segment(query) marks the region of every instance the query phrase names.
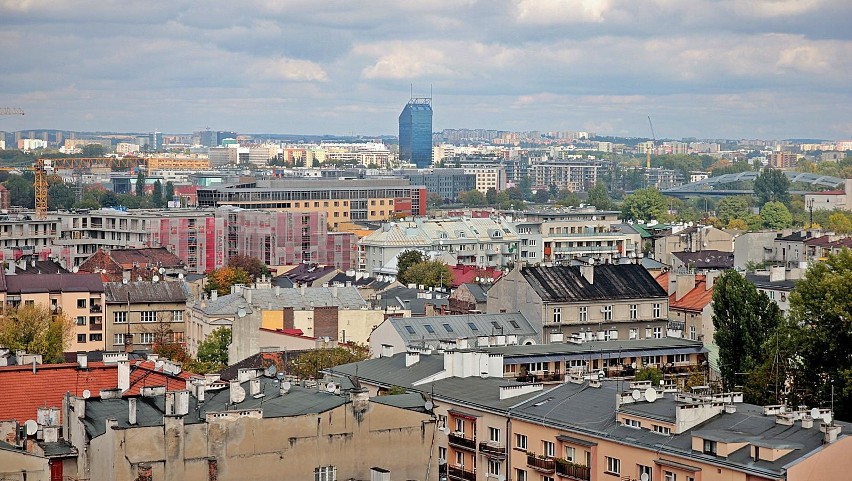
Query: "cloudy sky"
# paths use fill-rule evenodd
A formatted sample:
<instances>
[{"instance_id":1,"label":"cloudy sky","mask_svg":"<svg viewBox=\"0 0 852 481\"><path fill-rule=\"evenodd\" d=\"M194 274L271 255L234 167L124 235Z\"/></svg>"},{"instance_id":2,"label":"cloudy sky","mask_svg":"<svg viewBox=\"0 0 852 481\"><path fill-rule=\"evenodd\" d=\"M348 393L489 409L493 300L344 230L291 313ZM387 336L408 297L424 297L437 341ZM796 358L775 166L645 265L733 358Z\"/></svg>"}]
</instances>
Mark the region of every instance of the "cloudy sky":
<instances>
[{"instance_id":1,"label":"cloudy sky","mask_svg":"<svg viewBox=\"0 0 852 481\"><path fill-rule=\"evenodd\" d=\"M142 0L0 0L0 105L25 108L24 118L0 117L0 130L47 128L81 130L189 132L206 128L246 132L358 134L396 134L397 117L413 83L415 96L434 92L434 128L482 128L506 130L587 130L609 135L649 136L648 114L659 138L852 138L852 2L845 0L251 0L226 1Z\"/></svg>"}]
</instances>

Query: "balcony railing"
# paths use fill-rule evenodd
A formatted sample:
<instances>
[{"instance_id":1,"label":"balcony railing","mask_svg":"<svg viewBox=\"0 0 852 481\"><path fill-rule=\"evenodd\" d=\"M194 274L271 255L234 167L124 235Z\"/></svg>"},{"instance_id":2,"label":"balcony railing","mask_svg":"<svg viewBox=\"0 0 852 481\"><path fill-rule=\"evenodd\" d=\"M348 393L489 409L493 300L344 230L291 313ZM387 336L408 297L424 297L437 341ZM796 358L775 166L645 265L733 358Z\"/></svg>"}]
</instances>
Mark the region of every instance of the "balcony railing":
<instances>
[{"instance_id":1,"label":"balcony railing","mask_svg":"<svg viewBox=\"0 0 852 481\"><path fill-rule=\"evenodd\" d=\"M474 451L476 450L476 444L475 440L464 437L463 433L449 433L448 438L449 444L453 446Z\"/></svg>"},{"instance_id":2,"label":"balcony railing","mask_svg":"<svg viewBox=\"0 0 852 481\"><path fill-rule=\"evenodd\" d=\"M488 456L501 458L505 457L506 453L506 447L500 443L488 442L481 442L479 445L479 451L484 454Z\"/></svg>"},{"instance_id":3,"label":"balcony railing","mask_svg":"<svg viewBox=\"0 0 852 481\"><path fill-rule=\"evenodd\" d=\"M582 481L590 481L590 470L588 466L584 466L567 462L563 460L557 460L555 463L555 473L560 476Z\"/></svg>"},{"instance_id":4,"label":"balcony railing","mask_svg":"<svg viewBox=\"0 0 852 481\"><path fill-rule=\"evenodd\" d=\"M552 458L546 458L542 459L533 454L527 454L527 465L532 468L538 471L546 473L553 473L555 470L555 460Z\"/></svg>"},{"instance_id":5,"label":"balcony railing","mask_svg":"<svg viewBox=\"0 0 852 481\"><path fill-rule=\"evenodd\" d=\"M101 313L102 311L101 305L93 304L90 306L90 313Z\"/></svg>"},{"instance_id":6,"label":"balcony railing","mask_svg":"<svg viewBox=\"0 0 852 481\"><path fill-rule=\"evenodd\" d=\"M453 479L467 481L476 481L476 476L475 472L465 470L464 467L448 466L448 475L450 479Z\"/></svg>"}]
</instances>

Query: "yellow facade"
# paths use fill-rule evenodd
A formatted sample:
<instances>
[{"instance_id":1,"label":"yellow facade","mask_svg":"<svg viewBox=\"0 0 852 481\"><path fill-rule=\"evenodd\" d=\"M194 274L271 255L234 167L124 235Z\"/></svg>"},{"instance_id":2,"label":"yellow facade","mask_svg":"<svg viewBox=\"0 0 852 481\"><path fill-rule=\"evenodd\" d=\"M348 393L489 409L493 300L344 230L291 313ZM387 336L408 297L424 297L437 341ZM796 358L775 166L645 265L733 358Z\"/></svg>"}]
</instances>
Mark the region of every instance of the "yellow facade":
<instances>
[{"instance_id":1,"label":"yellow facade","mask_svg":"<svg viewBox=\"0 0 852 481\"><path fill-rule=\"evenodd\" d=\"M161 169L172 170L205 170L210 169L210 163L209 159L189 158L146 158L147 168L149 171Z\"/></svg>"}]
</instances>

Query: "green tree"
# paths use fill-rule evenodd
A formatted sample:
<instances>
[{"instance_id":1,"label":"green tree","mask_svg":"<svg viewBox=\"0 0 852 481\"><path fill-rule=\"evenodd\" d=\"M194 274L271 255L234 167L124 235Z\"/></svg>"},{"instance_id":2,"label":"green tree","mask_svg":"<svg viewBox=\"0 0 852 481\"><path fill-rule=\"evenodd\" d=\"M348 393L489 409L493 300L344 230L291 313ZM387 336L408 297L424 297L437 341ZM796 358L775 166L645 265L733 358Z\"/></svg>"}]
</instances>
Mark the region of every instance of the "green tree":
<instances>
[{"instance_id":1,"label":"green tree","mask_svg":"<svg viewBox=\"0 0 852 481\"><path fill-rule=\"evenodd\" d=\"M622 218L626 220L639 221L661 220L667 217L667 202L664 196L655 188L648 188L635 191L633 194L626 196L622 205Z\"/></svg>"},{"instance_id":2,"label":"green tree","mask_svg":"<svg viewBox=\"0 0 852 481\"><path fill-rule=\"evenodd\" d=\"M70 342L74 327L73 321L64 313L53 314L46 305L42 304L25 305L14 309L10 308L0 319L0 345L6 347L12 351L23 350L32 354L41 354L44 363L57 363L64 362L64 350L66 343Z\"/></svg>"},{"instance_id":3,"label":"green tree","mask_svg":"<svg viewBox=\"0 0 852 481\"><path fill-rule=\"evenodd\" d=\"M232 337L231 329L227 327L220 327L215 330L202 341L198 347L197 357L198 361L211 364L220 368L226 367L229 361L228 356L228 348L231 343Z\"/></svg>"},{"instance_id":4,"label":"green tree","mask_svg":"<svg viewBox=\"0 0 852 481\"><path fill-rule=\"evenodd\" d=\"M249 274L242 269L231 267L224 267L211 271L207 276L204 291L209 294L215 289L219 295L225 295L229 294L233 285L238 284L249 285L252 280Z\"/></svg>"},{"instance_id":5,"label":"green tree","mask_svg":"<svg viewBox=\"0 0 852 481\"><path fill-rule=\"evenodd\" d=\"M66 210L71 209L75 201L75 194L72 188L66 184L61 182L51 185L48 189L48 210Z\"/></svg>"},{"instance_id":6,"label":"green tree","mask_svg":"<svg viewBox=\"0 0 852 481\"><path fill-rule=\"evenodd\" d=\"M408 284L412 282L407 277L406 272L411 266L425 261L424 255L420 251L414 250L405 250L397 256L397 279L403 284Z\"/></svg>"},{"instance_id":7,"label":"green tree","mask_svg":"<svg viewBox=\"0 0 852 481\"><path fill-rule=\"evenodd\" d=\"M848 288L852 283L852 251L844 249L838 253L829 255L825 261L812 264L802 280L798 282L790 297L791 342L793 353L789 356L795 363L790 373L792 402L810 405L826 405L831 399L833 385L835 397L835 408L838 419L852 419L852 367L849 362L852 357L852 290Z\"/></svg>"},{"instance_id":8,"label":"green tree","mask_svg":"<svg viewBox=\"0 0 852 481\"><path fill-rule=\"evenodd\" d=\"M439 208L443 203L443 198L438 194L433 192L428 194L427 201L427 206L430 208Z\"/></svg>"},{"instance_id":9,"label":"green tree","mask_svg":"<svg viewBox=\"0 0 852 481\"><path fill-rule=\"evenodd\" d=\"M370 351L369 346L363 344L353 343L349 343L332 348L324 347L315 349L299 355L291 364L290 369L292 374L302 379L315 378L319 378L323 370L337 366L350 363L363 361L370 358Z\"/></svg>"},{"instance_id":10,"label":"green tree","mask_svg":"<svg viewBox=\"0 0 852 481\"><path fill-rule=\"evenodd\" d=\"M229 267L242 269L244 271L254 280L269 274L269 269L263 262L256 258L250 256L240 255L234 255L229 258L228 263Z\"/></svg>"},{"instance_id":11,"label":"green tree","mask_svg":"<svg viewBox=\"0 0 852 481\"><path fill-rule=\"evenodd\" d=\"M152 204L158 208L163 206L163 190L162 183L158 180L156 180L153 185L152 198Z\"/></svg>"},{"instance_id":12,"label":"green tree","mask_svg":"<svg viewBox=\"0 0 852 481\"><path fill-rule=\"evenodd\" d=\"M580 203L578 196L573 192L572 192L567 189L562 189L557 192L556 199L557 199L555 203L560 206L566 206L564 207L574 206L578 206Z\"/></svg>"},{"instance_id":13,"label":"green tree","mask_svg":"<svg viewBox=\"0 0 852 481\"><path fill-rule=\"evenodd\" d=\"M790 182L786 176L781 170L766 168L759 174L754 182L754 194L758 204L761 207L768 202L777 201L789 206L790 200L790 196L789 192Z\"/></svg>"},{"instance_id":14,"label":"green tree","mask_svg":"<svg viewBox=\"0 0 852 481\"><path fill-rule=\"evenodd\" d=\"M845 213L837 211L831 214L826 225L827 229L836 233L845 234L852 232L852 220Z\"/></svg>"},{"instance_id":15,"label":"green tree","mask_svg":"<svg viewBox=\"0 0 852 481\"><path fill-rule=\"evenodd\" d=\"M528 200L532 199L532 179L527 175L525 175L520 178L518 182L517 187L513 187L518 190L520 195L518 198L524 200ZM510 193L510 197L514 197Z\"/></svg>"},{"instance_id":16,"label":"green tree","mask_svg":"<svg viewBox=\"0 0 852 481\"><path fill-rule=\"evenodd\" d=\"M479 190L474 189L469 191L463 192L459 194L459 200L465 205L469 207L477 207L486 205L486 199L484 194L482 194Z\"/></svg>"},{"instance_id":17,"label":"green tree","mask_svg":"<svg viewBox=\"0 0 852 481\"><path fill-rule=\"evenodd\" d=\"M165 192L164 196L165 198L165 202L171 201L174 200L175 194L175 189L174 185L171 181L167 181L165 187Z\"/></svg>"},{"instance_id":18,"label":"green tree","mask_svg":"<svg viewBox=\"0 0 852 481\"><path fill-rule=\"evenodd\" d=\"M730 196L732 197L727 197L720 201L716 210L718 219L722 221L723 224L727 224L734 219L742 219L746 217L750 214L750 198L746 196Z\"/></svg>"},{"instance_id":19,"label":"green tree","mask_svg":"<svg viewBox=\"0 0 852 481\"><path fill-rule=\"evenodd\" d=\"M635 381L651 381L653 386L658 386L660 381L663 379L663 374L658 368L654 367L641 367L635 371L634 377Z\"/></svg>"},{"instance_id":20,"label":"green tree","mask_svg":"<svg viewBox=\"0 0 852 481\"><path fill-rule=\"evenodd\" d=\"M135 195L142 198L145 194L145 190L146 178L145 174L143 170L139 169L136 180L135 189Z\"/></svg>"},{"instance_id":21,"label":"green tree","mask_svg":"<svg viewBox=\"0 0 852 481\"><path fill-rule=\"evenodd\" d=\"M11 175L4 184L9 192L10 200L10 204L14 206L19 206L27 208L34 208L34 198L35 194L32 180L26 177L17 175Z\"/></svg>"},{"instance_id":22,"label":"green tree","mask_svg":"<svg viewBox=\"0 0 852 481\"><path fill-rule=\"evenodd\" d=\"M765 356L764 345L768 337L779 324L782 318L781 312L777 305L769 299L765 293L757 291L756 287L736 271L730 270L722 274L715 282L713 292L713 312L712 321L715 329L714 340L719 350L719 368L725 389L729 389L741 382L745 382L746 378L737 378L737 374L750 373L761 364Z\"/></svg>"},{"instance_id":23,"label":"green tree","mask_svg":"<svg viewBox=\"0 0 852 481\"><path fill-rule=\"evenodd\" d=\"M587 203L594 206L598 209L603 210L611 210L614 206L604 183L599 181L588 191L588 196Z\"/></svg>"},{"instance_id":24,"label":"green tree","mask_svg":"<svg viewBox=\"0 0 852 481\"><path fill-rule=\"evenodd\" d=\"M548 202L550 198L550 194L549 194L548 190L542 189L538 189L533 196L533 202L539 204L544 204Z\"/></svg>"},{"instance_id":25,"label":"green tree","mask_svg":"<svg viewBox=\"0 0 852 481\"><path fill-rule=\"evenodd\" d=\"M436 260L434 261L425 261L411 265L405 272L405 276L407 283L411 283L428 287L450 287L452 284L453 276L446 264Z\"/></svg>"},{"instance_id":26,"label":"green tree","mask_svg":"<svg viewBox=\"0 0 852 481\"><path fill-rule=\"evenodd\" d=\"M792 215L785 205L778 201L770 201L763 205L760 214L761 222L764 228L775 230L779 230L788 227L792 224L793 219Z\"/></svg>"},{"instance_id":27,"label":"green tree","mask_svg":"<svg viewBox=\"0 0 852 481\"><path fill-rule=\"evenodd\" d=\"M88 144L81 147L81 153L83 157L102 157L106 153L106 149L103 145L96 143Z\"/></svg>"},{"instance_id":28,"label":"green tree","mask_svg":"<svg viewBox=\"0 0 852 481\"><path fill-rule=\"evenodd\" d=\"M118 196L114 192L110 191L103 191L100 196L100 205L103 207L115 207L119 205Z\"/></svg>"},{"instance_id":29,"label":"green tree","mask_svg":"<svg viewBox=\"0 0 852 481\"><path fill-rule=\"evenodd\" d=\"M486 193L486 203L489 205L495 205L497 202L497 194L498 196L496 189L493 187L489 187Z\"/></svg>"}]
</instances>

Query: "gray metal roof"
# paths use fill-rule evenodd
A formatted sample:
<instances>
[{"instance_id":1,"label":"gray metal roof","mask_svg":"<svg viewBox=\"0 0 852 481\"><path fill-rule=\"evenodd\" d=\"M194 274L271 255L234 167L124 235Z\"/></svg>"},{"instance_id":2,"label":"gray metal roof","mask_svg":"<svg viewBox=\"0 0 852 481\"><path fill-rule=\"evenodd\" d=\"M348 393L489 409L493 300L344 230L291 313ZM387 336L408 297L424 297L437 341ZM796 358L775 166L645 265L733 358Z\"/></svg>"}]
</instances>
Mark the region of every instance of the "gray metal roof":
<instances>
[{"instance_id":1,"label":"gray metal roof","mask_svg":"<svg viewBox=\"0 0 852 481\"><path fill-rule=\"evenodd\" d=\"M642 266L634 264L607 264L594 266L593 282L588 282L581 273L580 268L575 266L525 267L521 269L521 273L530 285L544 302L568 302L619 299L665 298L668 294Z\"/></svg>"},{"instance_id":2,"label":"gray metal roof","mask_svg":"<svg viewBox=\"0 0 852 481\"><path fill-rule=\"evenodd\" d=\"M414 341L454 341L460 338L470 339L482 336L507 335L530 336L538 335L536 331L522 313L499 313L497 314L474 314L439 316L413 317L409 318L393 317L388 319L396 330L407 344Z\"/></svg>"},{"instance_id":3,"label":"gray metal roof","mask_svg":"<svg viewBox=\"0 0 852 481\"><path fill-rule=\"evenodd\" d=\"M294 288L271 288L251 289L251 306L262 309L279 309L291 307L296 310L308 310L313 307L336 306L342 309L357 309L366 308L367 304L355 287L316 287ZM207 315L235 315L240 308L245 308L250 313L249 303L243 293L235 293L206 300L206 306L201 310Z\"/></svg>"},{"instance_id":4,"label":"gray metal roof","mask_svg":"<svg viewBox=\"0 0 852 481\"><path fill-rule=\"evenodd\" d=\"M104 290L107 303L124 303L128 302L135 303L179 303L186 302L188 294L184 281L165 281L161 282L139 281L125 284L120 282L112 282L104 283Z\"/></svg>"},{"instance_id":5,"label":"gray metal roof","mask_svg":"<svg viewBox=\"0 0 852 481\"><path fill-rule=\"evenodd\" d=\"M510 358L544 356L553 356L560 359L567 355L591 356L605 359L620 355L628 355L632 357L649 355L672 354L683 354L707 351L701 342L682 338L666 337L658 339L613 340L609 341L592 341L579 344L571 343L554 343L548 344L489 347L483 349L489 352L503 354L504 358Z\"/></svg>"}]
</instances>

